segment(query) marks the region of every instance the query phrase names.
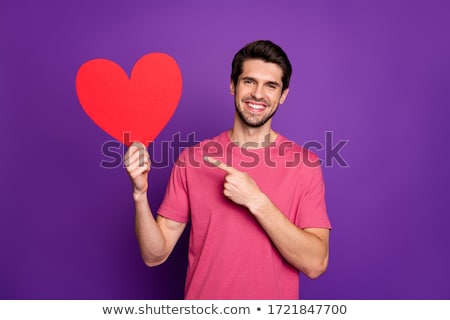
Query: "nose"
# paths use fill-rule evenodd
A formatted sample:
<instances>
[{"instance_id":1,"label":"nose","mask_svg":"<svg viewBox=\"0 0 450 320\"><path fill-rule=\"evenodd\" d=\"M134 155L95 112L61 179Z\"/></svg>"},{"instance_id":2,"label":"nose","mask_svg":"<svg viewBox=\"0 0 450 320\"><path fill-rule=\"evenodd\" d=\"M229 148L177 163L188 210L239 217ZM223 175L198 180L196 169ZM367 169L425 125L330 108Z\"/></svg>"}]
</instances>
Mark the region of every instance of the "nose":
<instances>
[{"instance_id":1,"label":"nose","mask_svg":"<svg viewBox=\"0 0 450 320\"><path fill-rule=\"evenodd\" d=\"M254 86L253 90L252 94L253 93L254 98L258 100L263 98L264 97L264 93L263 89L264 89L263 85L259 84L258 84Z\"/></svg>"}]
</instances>

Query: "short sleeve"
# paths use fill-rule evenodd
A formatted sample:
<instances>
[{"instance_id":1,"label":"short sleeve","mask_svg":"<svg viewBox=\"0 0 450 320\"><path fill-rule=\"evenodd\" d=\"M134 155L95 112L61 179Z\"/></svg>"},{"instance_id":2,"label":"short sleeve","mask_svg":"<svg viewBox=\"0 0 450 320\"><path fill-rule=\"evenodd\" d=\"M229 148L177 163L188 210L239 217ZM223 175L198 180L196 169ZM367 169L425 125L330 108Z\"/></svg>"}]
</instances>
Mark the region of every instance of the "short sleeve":
<instances>
[{"instance_id":1,"label":"short sleeve","mask_svg":"<svg viewBox=\"0 0 450 320\"><path fill-rule=\"evenodd\" d=\"M298 226L302 228L324 228L331 229L331 224L328 216L325 198L325 187L322 173L321 166L307 166L302 169L307 170L306 178L308 176L308 182L300 204L300 211L298 217Z\"/></svg>"},{"instance_id":2,"label":"short sleeve","mask_svg":"<svg viewBox=\"0 0 450 320\"><path fill-rule=\"evenodd\" d=\"M188 223L190 210L186 176L186 162L183 160L187 154L185 149L180 155L173 167L166 190L163 200L157 212L160 215L172 220L184 223Z\"/></svg>"}]
</instances>

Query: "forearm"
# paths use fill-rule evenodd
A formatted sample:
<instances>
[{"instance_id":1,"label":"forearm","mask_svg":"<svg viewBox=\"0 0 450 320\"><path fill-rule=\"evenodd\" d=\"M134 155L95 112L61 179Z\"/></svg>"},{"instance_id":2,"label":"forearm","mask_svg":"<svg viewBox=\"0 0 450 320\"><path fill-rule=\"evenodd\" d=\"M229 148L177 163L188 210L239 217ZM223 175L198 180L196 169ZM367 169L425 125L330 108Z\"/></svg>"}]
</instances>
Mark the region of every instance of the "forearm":
<instances>
[{"instance_id":1,"label":"forearm","mask_svg":"<svg viewBox=\"0 0 450 320\"><path fill-rule=\"evenodd\" d=\"M301 229L289 221L285 216L258 187L255 181L247 174L227 165L216 159L207 157L206 156L205 160L226 172L224 187L224 195L233 202L248 208L266 232L280 253L288 262L311 278L316 278L325 271L328 263L328 244L329 230L319 228Z\"/></svg>"},{"instance_id":2,"label":"forearm","mask_svg":"<svg viewBox=\"0 0 450 320\"><path fill-rule=\"evenodd\" d=\"M316 278L325 271L328 263L328 238L318 236L317 234L301 229L291 222L288 219L267 197L263 196L260 203L250 208L250 210L266 232L282 256L293 266L304 273L311 278ZM328 229L322 232L328 232Z\"/></svg>"},{"instance_id":3,"label":"forearm","mask_svg":"<svg viewBox=\"0 0 450 320\"><path fill-rule=\"evenodd\" d=\"M164 262L167 257L165 247L165 238L151 211L146 193L133 194L135 205L135 229L138 242L142 258L147 266L155 266Z\"/></svg>"}]
</instances>

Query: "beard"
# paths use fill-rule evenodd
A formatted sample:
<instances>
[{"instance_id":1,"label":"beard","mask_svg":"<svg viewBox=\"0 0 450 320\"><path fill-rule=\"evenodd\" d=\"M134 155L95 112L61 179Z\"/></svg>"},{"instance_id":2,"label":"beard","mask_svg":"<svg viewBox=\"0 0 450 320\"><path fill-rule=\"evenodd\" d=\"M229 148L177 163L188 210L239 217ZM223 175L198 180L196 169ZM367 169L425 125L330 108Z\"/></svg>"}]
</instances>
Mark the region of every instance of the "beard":
<instances>
[{"instance_id":1,"label":"beard","mask_svg":"<svg viewBox=\"0 0 450 320\"><path fill-rule=\"evenodd\" d=\"M271 113L265 115L261 118L257 118L253 115L246 116L243 111L239 108L237 101L235 99L235 109L238 115L242 122L243 122L248 126L253 128L257 128L262 126L266 123L273 117L276 112L278 108L277 106L273 109ZM242 99L242 103L246 103L245 99Z\"/></svg>"}]
</instances>

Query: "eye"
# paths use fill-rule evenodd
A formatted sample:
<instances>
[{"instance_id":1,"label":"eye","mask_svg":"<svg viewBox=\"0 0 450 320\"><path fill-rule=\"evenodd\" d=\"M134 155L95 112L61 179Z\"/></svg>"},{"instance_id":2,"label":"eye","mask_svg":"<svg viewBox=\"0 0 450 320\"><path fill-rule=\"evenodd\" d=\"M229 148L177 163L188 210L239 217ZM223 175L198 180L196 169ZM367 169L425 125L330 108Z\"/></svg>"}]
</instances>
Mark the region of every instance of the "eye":
<instances>
[{"instance_id":1,"label":"eye","mask_svg":"<svg viewBox=\"0 0 450 320\"><path fill-rule=\"evenodd\" d=\"M244 80L243 78L243 83L248 85L249 84L253 84L254 82L254 80L252 79L245 78Z\"/></svg>"},{"instance_id":2,"label":"eye","mask_svg":"<svg viewBox=\"0 0 450 320\"><path fill-rule=\"evenodd\" d=\"M278 88L278 84L270 82L266 84L266 87L271 90L276 90Z\"/></svg>"}]
</instances>

